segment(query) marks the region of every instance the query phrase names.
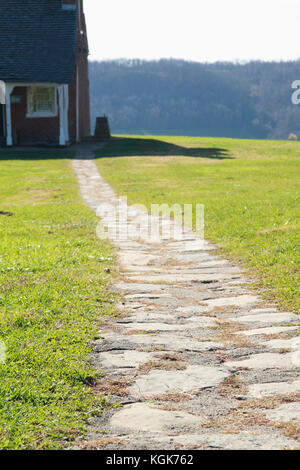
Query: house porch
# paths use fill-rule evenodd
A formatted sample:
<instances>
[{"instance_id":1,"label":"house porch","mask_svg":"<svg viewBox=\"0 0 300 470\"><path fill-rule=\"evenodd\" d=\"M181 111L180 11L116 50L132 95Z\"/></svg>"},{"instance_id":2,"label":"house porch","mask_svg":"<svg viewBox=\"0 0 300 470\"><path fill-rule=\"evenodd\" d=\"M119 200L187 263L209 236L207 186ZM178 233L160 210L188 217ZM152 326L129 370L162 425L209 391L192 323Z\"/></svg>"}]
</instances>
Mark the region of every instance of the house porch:
<instances>
[{"instance_id":1,"label":"house porch","mask_svg":"<svg viewBox=\"0 0 300 470\"><path fill-rule=\"evenodd\" d=\"M5 115L2 120L6 139L6 146L19 145L25 145L52 144L64 146L69 143L69 118L68 114L69 106L69 86L65 85L38 83L6 83L6 96Z\"/></svg>"}]
</instances>

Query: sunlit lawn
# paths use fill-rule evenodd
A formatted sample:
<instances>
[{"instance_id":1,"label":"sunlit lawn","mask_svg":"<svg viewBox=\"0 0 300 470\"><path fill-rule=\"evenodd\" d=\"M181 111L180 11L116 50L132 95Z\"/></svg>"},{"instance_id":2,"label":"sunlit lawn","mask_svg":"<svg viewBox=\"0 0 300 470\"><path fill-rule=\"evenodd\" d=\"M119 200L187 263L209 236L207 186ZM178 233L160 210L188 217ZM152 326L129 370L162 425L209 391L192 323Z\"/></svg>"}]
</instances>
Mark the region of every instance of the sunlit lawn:
<instances>
[{"instance_id":1,"label":"sunlit lawn","mask_svg":"<svg viewBox=\"0 0 300 470\"><path fill-rule=\"evenodd\" d=\"M221 251L250 269L250 273L255 274L256 280L255 286L260 288L263 296L267 299L276 300L281 308L299 311L300 307L299 292L299 257L300 251L299 224L299 211L300 143L294 142L239 140L214 138L168 137L149 137L145 138L120 136L120 140L114 140L98 152L98 164L103 176L122 195L127 195L131 203L145 204L150 208L151 203L185 204L192 203L201 203L205 204L206 238L219 243Z\"/></svg>"},{"instance_id":2,"label":"sunlit lawn","mask_svg":"<svg viewBox=\"0 0 300 470\"><path fill-rule=\"evenodd\" d=\"M102 399L93 395L91 386L97 374L90 364L90 341L94 339L100 315L112 313L112 299L108 289L109 275L103 270L112 264L110 246L96 237L95 230L97 218L83 203L79 195L76 179L68 159L54 158L73 154L66 151L38 151L33 154L5 153L0 151L0 212L0 244L0 341L4 341L7 349L7 363L0 365L0 449L53 449L62 447L71 439L84 432L86 420L92 414L100 413L103 405Z\"/></svg>"}]
</instances>

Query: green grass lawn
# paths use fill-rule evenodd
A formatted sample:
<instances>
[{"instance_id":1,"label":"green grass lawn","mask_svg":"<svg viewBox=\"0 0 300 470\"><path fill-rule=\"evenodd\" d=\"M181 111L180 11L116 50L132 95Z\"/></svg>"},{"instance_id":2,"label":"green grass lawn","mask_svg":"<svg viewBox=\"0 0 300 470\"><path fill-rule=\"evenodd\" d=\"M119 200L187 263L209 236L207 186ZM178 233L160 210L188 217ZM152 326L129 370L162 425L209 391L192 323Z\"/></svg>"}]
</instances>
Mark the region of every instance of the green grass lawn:
<instances>
[{"instance_id":1,"label":"green grass lawn","mask_svg":"<svg viewBox=\"0 0 300 470\"><path fill-rule=\"evenodd\" d=\"M32 153L0 152L0 340L4 341L7 349L7 359L5 364L0 365L0 449L54 449L68 445L68 441L84 431L86 420L90 415L100 413L105 404L101 398L94 393L91 385L95 381L97 374L90 364L90 343L97 333L97 325L100 315L110 315L113 308L112 297L108 289L109 276L104 270L112 265L112 251L107 242L98 240L95 231L97 218L83 203L80 197L75 176L69 158L73 154L69 151L41 151Z\"/></svg>"},{"instance_id":2,"label":"green grass lawn","mask_svg":"<svg viewBox=\"0 0 300 470\"><path fill-rule=\"evenodd\" d=\"M300 310L299 289L299 258L300 250L299 227L299 209L300 143L294 142L241 140L212 138L170 137L122 137L108 144L97 153L99 167L104 178L122 195L128 195L129 202L144 204L150 207L151 203L185 204L192 203L201 203L205 205L206 238L218 243L221 251L250 269L256 278L255 287L259 287L264 298L275 300L282 309Z\"/></svg>"}]
</instances>

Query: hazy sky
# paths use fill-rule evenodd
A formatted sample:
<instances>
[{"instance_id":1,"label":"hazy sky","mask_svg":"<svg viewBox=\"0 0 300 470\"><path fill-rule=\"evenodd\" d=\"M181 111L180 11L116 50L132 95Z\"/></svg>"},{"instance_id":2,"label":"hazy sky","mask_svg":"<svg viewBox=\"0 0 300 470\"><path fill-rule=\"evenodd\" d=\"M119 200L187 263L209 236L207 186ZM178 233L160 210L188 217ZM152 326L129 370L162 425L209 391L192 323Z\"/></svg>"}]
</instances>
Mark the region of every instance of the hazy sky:
<instances>
[{"instance_id":1,"label":"hazy sky","mask_svg":"<svg viewBox=\"0 0 300 470\"><path fill-rule=\"evenodd\" d=\"M264 60L292 60L300 57L300 0L105 0L84 0L90 43L91 59L98 60L121 58L136 58L155 59L172 57L198 61L237 60L259 59Z\"/></svg>"}]
</instances>

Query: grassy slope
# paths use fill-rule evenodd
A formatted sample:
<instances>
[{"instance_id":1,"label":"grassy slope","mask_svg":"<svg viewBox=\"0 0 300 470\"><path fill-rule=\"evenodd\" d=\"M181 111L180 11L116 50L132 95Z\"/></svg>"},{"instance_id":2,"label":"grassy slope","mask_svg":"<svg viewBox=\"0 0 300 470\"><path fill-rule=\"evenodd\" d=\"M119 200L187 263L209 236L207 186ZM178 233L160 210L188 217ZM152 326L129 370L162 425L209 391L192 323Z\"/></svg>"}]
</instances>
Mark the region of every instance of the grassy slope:
<instances>
[{"instance_id":1,"label":"grassy slope","mask_svg":"<svg viewBox=\"0 0 300 470\"><path fill-rule=\"evenodd\" d=\"M176 137L155 137L141 138L135 137L112 142L98 152L98 163L103 176L123 195L127 195L131 203L142 203L150 207L150 203L204 203L206 215L206 238L217 241L223 252L250 267L258 280L257 286L262 287L265 298L276 299L281 307L300 310L299 288L299 258L300 250L299 227L299 184L300 146L298 142L254 141L227 139Z\"/></svg>"},{"instance_id":2,"label":"grassy slope","mask_svg":"<svg viewBox=\"0 0 300 470\"><path fill-rule=\"evenodd\" d=\"M89 342L94 338L99 314L109 314L111 310L111 297L107 291L108 276L103 269L111 264L111 250L107 243L97 239L95 234L96 218L83 204L78 193L77 183L68 160L45 158L53 154L45 151L36 152L33 160L26 159L24 154L20 155L10 152L8 161L2 150L0 154L0 211L12 211L12 216L0 215L0 340L5 342L7 349L7 360L5 365L0 365L0 449L40 448L51 449L62 447L63 443L84 429L85 421L89 414L101 411L101 398L94 397L89 386L95 376L95 372L89 364Z\"/></svg>"}]
</instances>

